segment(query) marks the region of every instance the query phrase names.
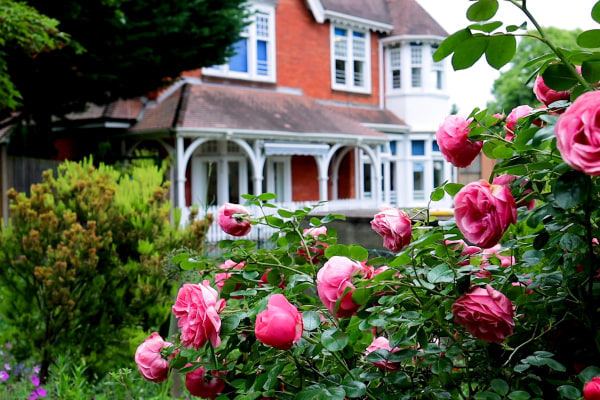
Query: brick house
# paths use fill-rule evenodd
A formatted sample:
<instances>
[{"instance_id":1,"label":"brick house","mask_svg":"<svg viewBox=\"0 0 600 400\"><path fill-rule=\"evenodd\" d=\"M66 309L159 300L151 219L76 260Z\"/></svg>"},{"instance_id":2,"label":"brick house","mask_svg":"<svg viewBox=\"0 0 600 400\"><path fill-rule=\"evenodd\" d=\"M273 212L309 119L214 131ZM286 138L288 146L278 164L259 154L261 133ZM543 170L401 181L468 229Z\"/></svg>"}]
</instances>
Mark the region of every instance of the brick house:
<instances>
[{"instance_id":1,"label":"brick house","mask_svg":"<svg viewBox=\"0 0 600 400\"><path fill-rule=\"evenodd\" d=\"M144 147L155 148L174 161L171 178L174 183L173 200L182 210L197 204L201 210L227 202L242 203L241 194L274 192L281 203L314 202L327 199L329 209L378 208L383 204L405 208L426 206L432 189L445 181L456 180L456 171L443 159L435 140L435 131L450 109L447 82L448 69L444 62L434 64L431 55L448 33L414 0L248 0L252 21L235 45L236 54L226 64L187 72L168 88L148 98L119 101L105 107L96 107L63 121L65 130L82 127L115 133L125 155ZM66 138L62 146L76 152L80 141ZM433 206L443 209L451 209L451 199L447 198Z\"/></svg>"}]
</instances>

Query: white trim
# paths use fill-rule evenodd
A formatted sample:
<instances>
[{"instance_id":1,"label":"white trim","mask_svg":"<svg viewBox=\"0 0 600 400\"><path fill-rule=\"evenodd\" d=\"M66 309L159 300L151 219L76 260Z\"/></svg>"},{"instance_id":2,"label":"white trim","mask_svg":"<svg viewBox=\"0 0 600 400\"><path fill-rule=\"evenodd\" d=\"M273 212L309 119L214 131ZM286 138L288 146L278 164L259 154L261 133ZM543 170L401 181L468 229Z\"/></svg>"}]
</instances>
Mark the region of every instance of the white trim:
<instances>
[{"instance_id":1,"label":"white trim","mask_svg":"<svg viewBox=\"0 0 600 400\"><path fill-rule=\"evenodd\" d=\"M200 137L209 139L224 138L230 139L234 137L241 139L286 140L297 142L299 136L307 142L326 143L331 143L331 142L348 145L369 144L380 144L387 143L389 139L387 135L380 137L362 136L337 133L303 132L277 131L254 130L248 129L238 129L234 130L228 129L219 130L212 128L205 128L181 127L175 128L175 132L178 137L196 138Z\"/></svg>"},{"instance_id":2,"label":"white trim","mask_svg":"<svg viewBox=\"0 0 600 400\"><path fill-rule=\"evenodd\" d=\"M421 42L425 44L439 44L447 38L445 36L431 35L399 35L397 36L392 36L381 39L380 38L380 42L385 45L402 44L408 42L414 41Z\"/></svg>"},{"instance_id":3,"label":"white trim","mask_svg":"<svg viewBox=\"0 0 600 400\"><path fill-rule=\"evenodd\" d=\"M307 0L307 3L317 23L324 23L325 19L325 10L320 0Z\"/></svg>"},{"instance_id":4,"label":"white trim","mask_svg":"<svg viewBox=\"0 0 600 400\"><path fill-rule=\"evenodd\" d=\"M289 142L285 143L280 143L266 142L264 145L264 151L266 156L277 155L320 155L327 154L330 148L330 146L326 144L302 143L293 143Z\"/></svg>"},{"instance_id":5,"label":"white trim","mask_svg":"<svg viewBox=\"0 0 600 400\"><path fill-rule=\"evenodd\" d=\"M360 30L364 30L364 29L388 33L392 31L394 27L393 25L358 17L334 11L325 10L325 18L330 20L332 24L342 25Z\"/></svg>"},{"instance_id":6,"label":"white trim","mask_svg":"<svg viewBox=\"0 0 600 400\"><path fill-rule=\"evenodd\" d=\"M288 202L292 201L292 186L288 182L292 182L291 169L291 161L290 157L278 156L270 157L266 160L265 168L266 192L274 193L278 195L277 202ZM281 178L283 183L283 193L277 193L275 185L275 180ZM276 177L274 165L276 163L283 163L283 170Z\"/></svg>"}]
</instances>

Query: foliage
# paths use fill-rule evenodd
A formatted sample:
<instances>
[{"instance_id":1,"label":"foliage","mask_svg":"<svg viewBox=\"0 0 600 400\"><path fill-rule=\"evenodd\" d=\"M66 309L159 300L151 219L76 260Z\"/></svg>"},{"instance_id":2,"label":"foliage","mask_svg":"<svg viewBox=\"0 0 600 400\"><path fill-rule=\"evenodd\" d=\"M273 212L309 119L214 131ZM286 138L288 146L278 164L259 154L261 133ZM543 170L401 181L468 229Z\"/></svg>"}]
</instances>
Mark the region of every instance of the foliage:
<instances>
[{"instance_id":1,"label":"foliage","mask_svg":"<svg viewBox=\"0 0 600 400\"><path fill-rule=\"evenodd\" d=\"M549 47L535 38L537 32L533 31L527 33L519 42L516 53L509 66L510 68L502 71L499 77L494 81L492 93L496 99L487 105L487 109L492 109L507 113L519 105L526 104L534 106L539 103L532 90L534 81L537 74L537 66L531 61L549 54ZM577 37L581 34L581 30L566 31L556 28L549 27L544 29L549 39L559 47L565 49L580 49L576 43Z\"/></svg>"},{"instance_id":2,"label":"foliage","mask_svg":"<svg viewBox=\"0 0 600 400\"><path fill-rule=\"evenodd\" d=\"M524 11L538 30L537 36L554 54L537 60L537 69L552 90L571 90L571 101L586 98L589 103L581 115L570 116L570 101L539 109L518 120L508 137L503 120L494 115L498 110L473 110L467 140L483 142L483 152L497 162L489 182L481 181L474 185L443 184L431 194L432 203L447 195L468 197L477 210L463 210L450 220L434 220L426 210L410 210L412 239L405 248L376 258L360 245L340 245L332 228L310 236L303 228L321 228L341 216L311 217L312 207L289 211L273 205L274 194L246 195L247 202L263 212L254 215L225 204L218 220L222 228L246 223L276 228L267 250L246 239L221 241L222 259L211 259L192 252L173 257L183 270L198 270L200 274L180 291L174 307L182 334L163 341L152 334L153 348L146 340L136 353L142 375L171 369L187 377L202 368L205 385L220 380L226 384L222 391L205 395L212 399L390 399L580 399L584 383L600 375L599 280L597 239L600 235L600 179L597 171L571 167L573 155L596 167L600 164L598 142L600 101L581 93L593 91L600 69L597 52L560 49L546 36L522 1L506 1ZM503 23L491 21L499 7L498 0L476 0L466 12L473 25L454 34L441 44L434 57L437 61L451 55L455 69L467 68L484 54L492 67L499 68L509 63L516 51L516 37L525 27L509 26L505 32L497 31ZM381 212L372 224L383 237L404 241L407 230L398 228L404 213ZM503 232L498 244L484 250L465 240L474 237L469 226L485 227ZM294 337L294 322L294 311L283 305L270 309L274 294L281 294L302 313L301 337ZM570 135L569 158L556 146L565 129ZM600 30L580 34L578 45L587 47ZM265 332L278 338L276 348L263 343ZM333 271L326 295L322 283L327 271ZM569 115L575 122L560 128L563 115ZM600 23L600 1L591 14ZM496 194L508 212L495 209ZM334 262L352 266L343 270L332 268ZM381 337L390 345L373 347ZM271 322L271 313L284 316ZM339 297L332 305L330 293ZM582 65L583 77L574 66ZM254 334L260 322L261 335Z\"/></svg>"},{"instance_id":3,"label":"foliage","mask_svg":"<svg viewBox=\"0 0 600 400\"><path fill-rule=\"evenodd\" d=\"M168 183L163 181L164 172L150 163L134 164L129 171L120 171L113 167L101 164L96 168L89 159L79 163L67 162L60 164L55 177L50 170L44 173L43 183L32 185L30 194L9 191L11 219L1 230L0 249L1 314L10 328L1 332L13 345L13 351L16 357L34 357L41 361L41 377L46 379L49 366L59 354L68 350L78 357L84 357L91 372L101 375L132 355L127 346L135 328L159 329L168 323L169 309L166 303L173 295L173 277L165 274L161 265L170 248L185 246L200 250L207 221L196 221L184 232L169 222L170 204L167 199Z\"/></svg>"},{"instance_id":4,"label":"foliage","mask_svg":"<svg viewBox=\"0 0 600 400\"><path fill-rule=\"evenodd\" d=\"M10 0L1 0L0 5L0 109L14 109L21 106L22 96L12 80L8 70L8 66L5 59L7 55L6 51L13 51L31 59L37 57L40 53L47 52L61 48L69 42L68 35L58 30L58 21L41 14L35 9L22 2L18 2Z\"/></svg>"},{"instance_id":5,"label":"foliage","mask_svg":"<svg viewBox=\"0 0 600 400\"><path fill-rule=\"evenodd\" d=\"M12 344L8 342L4 344L3 348L0 352L0 387L2 391L0 394L0 399L4 400L21 399L27 398L33 400L46 397L48 391L40 383L39 375L40 371L40 366L33 363L30 359L18 361L11 355L10 351Z\"/></svg>"},{"instance_id":6,"label":"foliage","mask_svg":"<svg viewBox=\"0 0 600 400\"><path fill-rule=\"evenodd\" d=\"M46 129L52 115L62 116L69 112L82 109L87 103L106 104L111 100L145 95L171 82L184 71L222 63L229 54L231 44L235 42L243 26L245 13L242 0L181 0L165 2L158 0L106 0L92 3L79 0L63 1L58 5L42 0L34 0L27 3L40 13L60 22L60 29L72 38L60 51L38 53L34 58L20 50L6 49L2 58L16 90L20 91L25 117L34 119L43 134L50 134Z\"/></svg>"}]
</instances>

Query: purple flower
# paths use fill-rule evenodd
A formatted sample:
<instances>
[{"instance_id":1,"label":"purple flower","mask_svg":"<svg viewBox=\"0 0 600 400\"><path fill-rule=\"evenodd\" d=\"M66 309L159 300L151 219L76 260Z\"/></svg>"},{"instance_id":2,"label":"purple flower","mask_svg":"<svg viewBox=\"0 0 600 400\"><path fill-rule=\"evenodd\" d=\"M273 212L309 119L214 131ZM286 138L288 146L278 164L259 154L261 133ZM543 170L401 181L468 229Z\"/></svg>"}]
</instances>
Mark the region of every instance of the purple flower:
<instances>
[{"instance_id":1,"label":"purple flower","mask_svg":"<svg viewBox=\"0 0 600 400\"><path fill-rule=\"evenodd\" d=\"M47 394L46 390L44 388L40 387L38 387L29 394L28 400L35 400L39 398L40 397L45 397Z\"/></svg>"},{"instance_id":2,"label":"purple flower","mask_svg":"<svg viewBox=\"0 0 600 400\"><path fill-rule=\"evenodd\" d=\"M4 366L5 369L7 370L11 370L10 364L9 363L5 363Z\"/></svg>"},{"instance_id":3,"label":"purple flower","mask_svg":"<svg viewBox=\"0 0 600 400\"><path fill-rule=\"evenodd\" d=\"M35 387L39 386L40 382L40 381L37 375L32 375L30 378L30 380Z\"/></svg>"},{"instance_id":4,"label":"purple flower","mask_svg":"<svg viewBox=\"0 0 600 400\"><path fill-rule=\"evenodd\" d=\"M39 365L35 365L33 368L33 372L36 374L39 374L41 370L40 366Z\"/></svg>"},{"instance_id":5,"label":"purple flower","mask_svg":"<svg viewBox=\"0 0 600 400\"><path fill-rule=\"evenodd\" d=\"M4 382L10 378L10 375L5 371L0 371L0 379L3 383Z\"/></svg>"}]
</instances>

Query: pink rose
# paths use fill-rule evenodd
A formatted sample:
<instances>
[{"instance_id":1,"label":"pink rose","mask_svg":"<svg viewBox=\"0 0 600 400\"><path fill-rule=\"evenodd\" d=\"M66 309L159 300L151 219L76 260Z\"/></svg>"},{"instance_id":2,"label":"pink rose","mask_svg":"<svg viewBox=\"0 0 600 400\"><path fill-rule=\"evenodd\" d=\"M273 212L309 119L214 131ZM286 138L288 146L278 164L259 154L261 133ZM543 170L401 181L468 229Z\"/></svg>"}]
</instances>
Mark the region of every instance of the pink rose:
<instances>
[{"instance_id":1,"label":"pink rose","mask_svg":"<svg viewBox=\"0 0 600 400\"><path fill-rule=\"evenodd\" d=\"M583 396L585 400L600 400L600 377L593 377L591 381L589 381L585 384L583 392Z\"/></svg>"},{"instance_id":2,"label":"pink rose","mask_svg":"<svg viewBox=\"0 0 600 400\"><path fill-rule=\"evenodd\" d=\"M578 97L568 109L559 117L555 128L555 132L557 140L557 147L561 154L564 161L574 169L582 171L587 174L596 176L600 174L600 92L595 91L585 93Z\"/></svg>"},{"instance_id":3,"label":"pink rose","mask_svg":"<svg viewBox=\"0 0 600 400\"><path fill-rule=\"evenodd\" d=\"M534 110L531 106L527 105L521 105L514 108L509 114L506 119L504 129L506 133L505 139L510 141L514 138L515 130L518 123L519 119L523 118L531 114Z\"/></svg>"},{"instance_id":4,"label":"pink rose","mask_svg":"<svg viewBox=\"0 0 600 400\"><path fill-rule=\"evenodd\" d=\"M353 302L352 297L355 288L352 282L352 277L360 273L363 277L366 271L361 264L346 257L338 256L332 256L317 273L317 289L319 297L323 303L331 313L340 318L353 315L357 311L360 306ZM339 301L337 312L335 312L336 305ZM346 288L351 289L344 295Z\"/></svg>"},{"instance_id":5,"label":"pink rose","mask_svg":"<svg viewBox=\"0 0 600 400\"><path fill-rule=\"evenodd\" d=\"M376 337L369 346L365 349L365 355L367 355L374 351L383 349L388 350L391 354L400 350L398 347L391 348L389 344L389 340L384 337ZM386 361L378 361L373 363L377 368L390 371L397 371L401 363L384 360Z\"/></svg>"},{"instance_id":6,"label":"pink rose","mask_svg":"<svg viewBox=\"0 0 600 400\"><path fill-rule=\"evenodd\" d=\"M501 343L505 341L506 337L513 333L514 321L513 317L514 313L512 304L506 296L488 285L484 288L480 287L475 287L460 298L452 305L454 319L457 324L464 326L471 335L487 342Z\"/></svg>"},{"instance_id":7,"label":"pink rose","mask_svg":"<svg viewBox=\"0 0 600 400\"><path fill-rule=\"evenodd\" d=\"M470 140L468 136L470 130L467 126L473 121L457 115L448 115L445 119L436 132L436 139L441 152L445 159L457 167L466 167L470 165L479 154L484 143L480 141L475 142Z\"/></svg>"},{"instance_id":8,"label":"pink rose","mask_svg":"<svg viewBox=\"0 0 600 400\"><path fill-rule=\"evenodd\" d=\"M194 396L200 397L204 399L209 399L213 400L222 392L225 387L225 381L217 377L221 374L218 371L214 373L215 377L209 380L206 376L206 370L204 366L202 366L186 374L185 377L185 385L189 392ZM189 363L186 367L190 365Z\"/></svg>"},{"instance_id":9,"label":"pink rose","mask_svg":"<svg viewBox=\"0 0 600 400\"><path fill-rule=\"evenodd\" d=\"M180 340L182 345L186 347L193 347L197 350L205 345L209 339L213 347L218 347L221 342L220 336L221 322L219 315L225 305L225 300L218 300L218 295L216 290L211 287L209 280L205 280L200 284L185 284L180 288L175 302L172 308L175 315L178 319L178 326L181 330Z\"/></svg>"},{"instance_id":10,"label":"pink rose","mask_svg":"<svg viewBox=\"0 0 600 400\"><path fill-rule=\"evenodd\" d=\"M570 90L564 91L556 91L548 87L545 83L543 78L541 74L537 76L537 77L534 83L533 91L537 99L545 105L548 106L553 103L562 100L570 100L571 92Z\"/></svg>"},{"instance_id":11,"label":"pink rose","mask_svg":"<svg viewBox=\"0 0 600 400\"><path fill-rule=\"evenodd\" d=\"M386 208L374 216L374 219L370 221L372 229L382 237L384 247L393 252L398 252L410 243L412 234L412 230L411 221L407 213L398 209L392 208Z\"/></svg>"},{"instance_id":12,"label":"pink rose","mask_svg":"<svg viewBox=\"0 0 600 400\"><path fill-rule=\"evenodd\" d=\"M228 279L232 276L232 272L224 272L220 273L215 273L215 281L217 288L221 291L227 279ZM235 269L243 269L245 265L244 260L238 263L230 259L228 259L222 264L218 267L224 270ZM236 291L241 287L241 284L236 285Z\"/></svg>"},{"instance_id":13,"label":"pink rose","mask_svg":"<svg viewBox=\"0 0 600 400\"><path fill-rule=\"evenodd\" d=\"M510 191L506 186L498 185L490 185L485 179L465 185L455 196L455 218L458 227L467 240L476 245L487 249L497 244L511 223L516 223L517 214L515 201Z\"/></svg>"},{"instance_id":14,"label":"pink rose","mask_svg":"<svg viewBox=\"0 0 600 400\"><path fill-rule=\"evenodd\" d=\"M319 241L318 238L321 235L327 235L327 229L324 225L319 227L316 227L304 229L303 232L304 238L306 239L308 251L309 251L310 257L306 254L306 249L303 245L298 250L298 254L304 258L308 261L312 261L312 263L316 263L324 256L326 247L329 247L329 244Z\"/></svg>"},{"instance_id":15,"label":"pink rose","mask_svg":"<svg viewBox=\"0 0 600 400\"><path fill-rule=\"evenodd\" d=\"M283 294L274 294L268 299L267 309L258 314L255 323L255 334L257 339L266 345L282 350L287 350L291 348L294 343L298 342L302 335L303 327L302 315L286 298Z\"/></svg>"},{"instance_id":16,"label":"pink rose","mask_svg":"<svg viewBox=\"0 0 600 400\"><path fill-rule=\"evenodd\" d=\"M251 223L249 220L250 212L244 207L238 204L224 203L220 208L218 214L218 224L224 232L234 236L244 236L250 232L251 228Z\"/></svg>"},{"instance_id":17,"label":"pink rose","mask_svg":"<svg viewBox=\"0 0 600 400\"><path fill-rule=\"evenodd\" d=\"M173 344L164 341L158 332L153 332L150 336L146 338L144 342L139 345L135 353L135 361L138 367L139 372L146 380L157 383L165 381L168 377L169 369L169 361L164 358L161 353L162 349L173 346Z\"/></svg>"},{"instance_id":18,"label":"pink rose","mask_svg":"<svg viewBox=\"0 0 600 400\"><path fill-rule=\"evenodd\" d=\"M493 185L503 185L509 188L511 187L512 182L520 178L519 176L508 174L504 174L495 177L492 182ZM526 206L530 210L534 208L536 203L535 199L528 201L522 199L527 195L533 191L528 189L524 191L522 197L516 200L517 206L518 207ZM527 184L527 182L525 179L519 186L523 186Z\"/></svg>"}]
</instances>

